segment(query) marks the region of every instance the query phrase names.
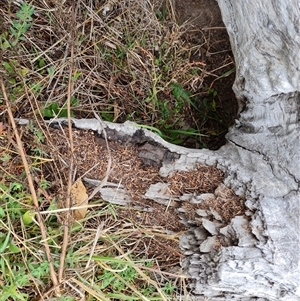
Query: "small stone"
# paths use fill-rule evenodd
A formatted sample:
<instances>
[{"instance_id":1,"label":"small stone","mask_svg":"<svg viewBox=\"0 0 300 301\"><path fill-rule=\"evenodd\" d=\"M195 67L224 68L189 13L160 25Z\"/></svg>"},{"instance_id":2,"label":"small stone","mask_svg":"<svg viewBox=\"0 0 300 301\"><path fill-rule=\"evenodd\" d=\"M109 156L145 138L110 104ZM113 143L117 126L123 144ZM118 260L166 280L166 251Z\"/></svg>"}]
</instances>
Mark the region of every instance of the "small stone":
<instances>
[{"instance_id":1,"label":"small stone","mask_svg":"<svg viewBox=\"0 0 300 301\"><path fill-rule=\"evenodd\" d=\"M255 246L256 241L257 242L251 232L251 228L249 226L249 222L245 217L241 216L237 216L232 219L231 223L233 230L234 230L239 241L237 246L244 247L251 247Z\"/></svg>"},{"instance_id":2,"label":"small stone","mask_svg":"<svg viewBox=\"0 0 300 301\"><path fill-rule=\"evenodd\" d=\"M206 239L207 237L207 233L204 229L197 227L199 228L195 228L194 230L194 234L196 238L198 241L202 241Z\"/></svg>"},{"instance_id":3,"label":"small stone","mask_svg":"<svg viewBox=\"0 0 300 301\"><path fill-rule=\"evenodd\" d=\"M129 205L132 201L131 197L128 194L125 189L120 189L105 187L100 189L100 193L103 200L113 204L125 206L125 205Z\"/></svg>"},{"instance_id":4,"label":"small stone","mask_svg":"<svg viewBox=\"0 0 300 301\"><path fill-rule=\"evenodd\" d=\"M169 188L169 184L161 183L157 183L155 184L151 184L144 196L145 198L150 199L160 204L167 206L174 206L175 204L175 199L178 200L173 196L172 195Z\"/></svg>"}]
</instances>

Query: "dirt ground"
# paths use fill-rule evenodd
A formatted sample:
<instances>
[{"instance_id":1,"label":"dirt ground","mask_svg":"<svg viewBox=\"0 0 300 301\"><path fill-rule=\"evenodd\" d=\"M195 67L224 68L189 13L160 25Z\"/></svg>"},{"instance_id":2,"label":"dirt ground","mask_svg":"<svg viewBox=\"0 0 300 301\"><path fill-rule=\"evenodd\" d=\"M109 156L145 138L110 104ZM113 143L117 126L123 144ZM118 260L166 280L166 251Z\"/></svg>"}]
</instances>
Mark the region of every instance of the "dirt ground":
<instances>
[{"instance_id":1,"label":"dirt ground","mask_svg":"<svg viewBox=\"0 0 300 301\"><path fill-rule=\"evenodd\" d=\"M209 149L217 149L226 143L225 138L227 128L233 124L237 114L238 106L232 88L235 76L235 71L230 72L234 67L234 60L227 32L221 17L221 13L216 0L175 0L176 12L180 23L188 22L190 24L189 29L185 36L188 41L196 45L202 45L199 49L200 51L194 53L190 61L203 61L207 66L211 76L205 77L202 89L200 92L199 104L204 97L214 97L206 94L205 88L212 87L217 93L215 99L218 116L211 116L202 126L216 132L223 131L222 135L212 136L204 140ZM232 73L225 77L219 78L217 76L224 76L227 72ZM213 118L216 117L222 120L221 124Z\"/></svg>"}]
</instances>

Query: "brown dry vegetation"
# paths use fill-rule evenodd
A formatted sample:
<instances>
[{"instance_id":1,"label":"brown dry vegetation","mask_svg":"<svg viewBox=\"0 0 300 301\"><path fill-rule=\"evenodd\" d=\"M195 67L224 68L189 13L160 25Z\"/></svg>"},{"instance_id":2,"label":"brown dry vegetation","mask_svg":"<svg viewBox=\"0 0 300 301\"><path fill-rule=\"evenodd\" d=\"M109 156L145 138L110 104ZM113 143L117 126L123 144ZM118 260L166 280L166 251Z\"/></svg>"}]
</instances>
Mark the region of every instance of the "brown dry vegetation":
<instances>
[{"instance_id":1,"label":"brown dry vegetation","mask_svg":"<svg viewBox=\"0 0 300 301\"><path fill-rule=\"evenodd\" d=\"M72 11L67 2L41 1L34 2L36 9L33 15L32 26L27 30L21 47L1 49L1 61L9 63L11 68L2 70L9 93L15 100L14 105L15 117L31 118L33 110L38 115L64 115L56 110L45 113L44 109L54 103L60 108L65 107L67 99L69 70L72 42L74 47L73 75L74 79L72 95L72 112L75 117L93 117L92 109L98 111L104 119L116 122L123 122L128 119L143 124L160 129L168 140L192 147L204 147L217 148L224 144L224 135L234 119L237 107L230 88L235 69L225 28L221 28L222 23L217 5L210 0L196 5L190 0L183 5L178 0L177 11L170 1L124 1L78 1L76 5L76 18L72 25ZM1 18L2 32L8 32L19 6L6 4L2 9ZM189 5L194 14L197 5L201 14L194 22L188 21ZM177 135L174 130L192 131L209 136ZM208 21L205 27L203 19Z\"/></svg>"}]
</instances>

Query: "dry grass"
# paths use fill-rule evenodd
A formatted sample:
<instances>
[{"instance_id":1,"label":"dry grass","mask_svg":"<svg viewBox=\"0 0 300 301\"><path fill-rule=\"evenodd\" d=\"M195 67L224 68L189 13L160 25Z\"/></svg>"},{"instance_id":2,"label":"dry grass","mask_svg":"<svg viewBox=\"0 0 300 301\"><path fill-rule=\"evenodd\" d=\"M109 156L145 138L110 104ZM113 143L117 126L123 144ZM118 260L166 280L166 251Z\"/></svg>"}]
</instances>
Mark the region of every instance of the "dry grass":
<instances>
[{"instance_id":1,"label":"dry grass","mask_svg":"<svg viewBox=\"0 0 300 301\"><path fill-rule=\"evenodd\" d=\"M177 83L183 92L198 93L207 74L204 62L190 62L191 55L199 46L192 45L182 38L188 29L188 24L178 25L171 0L160 2L134 0L108 1L55 1L33 0L34 14L23 22L16 13L21 10L18 1L4 1L0 9L1 34L0 39L0 75L3 79L4 87L0 96L1 115L0 130L1 162L0 205L1 227L0 246L0 262L2 273L0 277L1 300L168 300L187 294L186 278L178 269L181 257L178 248L178 234L168 234L159 227L141 227L118 213L118 209L99 200L91 204L89 212L84 220L72 224L62 220L58 204L67 208L74 168L63 169L59 158L52 156L56 151L49 130L43 126L43 117L48 114L55 116L69 114L79 117L94 117L95 110L105 119L121 123L127 119L163 129L172 126L176 129L189 126L198 127L194 124L180 124L179 119L185 114L191 115L193 104L190 97L187 102L174 96L172 83ZM25 128L18 128L14 133L9 125L13 120L6 115L9 103L13 116L33 119L34 123ZM10 28L17 29L15 23L31 25L17 37ZM24 146L14 141L18 133ZM4 90L6 90L9 100L4 100ZM30 169L25 174L24 163ZM55 271L50 278L52 264ZM28 188L28 178L30 182L31 193ZM57 276L60 285L55 286ZM75 14L72 8L72 2L75 6Z\"/></svg>"},{"instance_id":2,"label":"dry grass","mask_svg":"<svg viewBox=\"0 0 300 301\"><path fill-rule=\"evenodd\" d=\"M80 101L72 109L76 116L90 117L92 108L102 112L102 116L112 120L121 122L130 117L135 121L156 126L161 117L172 123L176 117L176 100L171 95L171 82L177 82L188 90L195 91L202 83L205 73L205 65L200 62L191 63L189 59L193 48L181 39L186 30L185 26L177 25L174 14L174 9L169 1L164 1L165 17L161 22L156 15L163 8L153 5L150 1L124 0L122 1L78 1L76 8L76 31L74 56L74 76L79 76L74 84L73 97ZM71 9L68 3L52 5L50 0L47 6L45 1L34 1L35 9L33 26L26 32L26 39L16 51L2 51L1 59L12 64L16 72L11 76L17 77L21 70L26 74L23 83L8 84L9 78L6 83L14 97L18 100L15 104L15 108L22 116L26 115L31 117L33 109L37 111L54 102L63 108L67 98L67 87L70 56ZM12 20L10 12L17 9L15 5L2 7L3 30L8 29ZM38 91L34 91L29 99L24 91L24 84L29 89L35 84ZM162 116L162 103L169 109L168 116Z\"/></svg>"}]
</instances>

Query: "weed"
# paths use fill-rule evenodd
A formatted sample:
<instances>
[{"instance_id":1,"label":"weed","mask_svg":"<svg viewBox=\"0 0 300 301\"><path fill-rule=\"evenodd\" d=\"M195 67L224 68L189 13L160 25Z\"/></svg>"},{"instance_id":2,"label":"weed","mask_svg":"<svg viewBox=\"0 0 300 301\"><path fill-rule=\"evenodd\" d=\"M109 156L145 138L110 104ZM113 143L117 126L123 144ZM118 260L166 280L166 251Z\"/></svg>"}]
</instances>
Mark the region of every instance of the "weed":
<instances>
[{"instance_id":1,"label":"weed","mask_svg":"<svg viewBox=\"0 0 300 301\"><path fill-rule=\"evenodd\" d=\"M68 115L67 111L66 104L65 104L61 107L60 108L57 102L52 102L52 103L44 108L43 113L43 117L49 118L60 117L67 117ZM71 99L71 106L74 107L78 106L79 102L79 101L76 97L72 96ZM74 117L74 113L71 109L71 117Z\"/></svg>"},{"instance_id":2,"label":"weed","mask_svg":"<svg viewBox=\"0 0 300 301\"><path fill-rule=\"evenodd\" d=\"M28 5L25 1L21 3L19 12L18 10L16 14L16 15L18 19L14 21L13 20L13 24L10 28L10 31L14 39L11 44L13 45L11 46L16 46L20 39L21 40L22 40L24 35L31 26L32 24L32 16L34 12L34 7L29 3Z\"/></svg>"},{"instance_id":3,"label":"weed","mask_svg":"<svg viewBox=\"0 0 300 301\"><path fill-rule=\"evenodd\" d=\"M162 3L161 7L156 10L156 15L158 19L162 22L166 21L167 13L167 9L166 0L164 0Z\"/></svg>"},{"instance_id":4,"label":"weed","mask_svg":"<svg viewBox=\"0 0 300 301\"><path fill-rule=\"evenodd\" d=\"M2 33L0 37L0 45L1 49L6 49L11 47L15 47L19 42L20 41L24 40L24 36L28 30L32 25L32 17L34 13L35 9L31 3L27 3L25 1L21 2L20 8L16 13L16 19L12 21L12 24L9 29L9 33L7 32Z\"/></svg>"},{"instance_id":5,"label":"weed","mask_svg":"<svg viewBox=\"0 0 300 301\"><path fill-rule=\"evenodd\" d=\"M142 268L143 265L150 266L154 263L150 261L136 263L130 259L124 260L101 257L97 258L107 263L105 264L99 262L100 266L104 268L103 270L95 282L96 287L103 291L108 291L107 295L112 298L118 298L118 300L139 300L140 297L156 300L160 300L156 287L151 284L146 279L142 278L138 270ZM161 287L161 291L164 292L170 296L172 295L175 287L169 282ZM144 276L149 277L148 272L146 272ZM130 287L132 290L127 291Z\"/></svg>"}]
</instances>

